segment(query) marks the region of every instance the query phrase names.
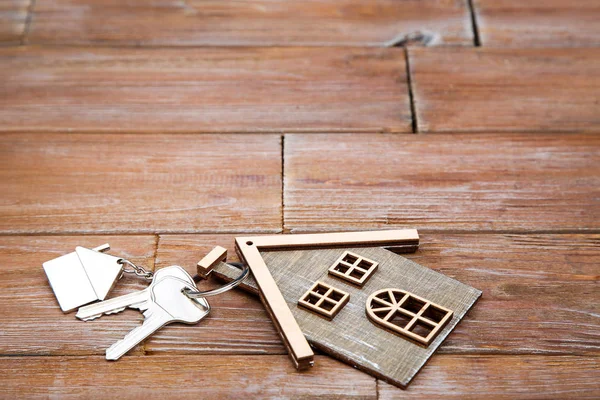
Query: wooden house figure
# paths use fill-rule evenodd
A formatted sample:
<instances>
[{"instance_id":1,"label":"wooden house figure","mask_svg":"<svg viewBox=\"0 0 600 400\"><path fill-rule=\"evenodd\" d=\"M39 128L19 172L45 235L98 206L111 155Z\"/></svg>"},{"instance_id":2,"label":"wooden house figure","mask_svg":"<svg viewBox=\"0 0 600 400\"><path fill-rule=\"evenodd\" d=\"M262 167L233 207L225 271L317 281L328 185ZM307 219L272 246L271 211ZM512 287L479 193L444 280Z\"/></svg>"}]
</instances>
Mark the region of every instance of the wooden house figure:
<instances>
[{"instance_id":1,"label":"wooden house figure","mask_svg":"<svg viewBox=\"0 0 600 400\"><path fill-rule=\"evenodd\" d=\"M396 254L416 250L419 241L415 230L417 241L399 241L392 246L390 242L373 240L373 235L382 232L360 232L359 237L365 240L348 241L348 234L332 234L341 240L322 244L324 235L284 235L238 239L238 244L256 246L258 241L269 243L266 238L296 237L292 244L286 245L280 239L272 246L263 245L258 251L300 329L312 347L404 389L420 369L481 295L480 291ZM228 280L239 276L239 270L226 263L219 263L212 271L219 277ZM251 276L242 287L258 295L260 286ZM281 321L273 320L286 342L285 334L281 329ZM389 235L404 234L408 231L385 231ZM242 258L247 259L244 249L238 249ZM355 246L339 247L346 243L355 243ZM268 309L264 293L260 294ZM253 270L255 276L262 271Z\"/></svg>"}]
</instances>

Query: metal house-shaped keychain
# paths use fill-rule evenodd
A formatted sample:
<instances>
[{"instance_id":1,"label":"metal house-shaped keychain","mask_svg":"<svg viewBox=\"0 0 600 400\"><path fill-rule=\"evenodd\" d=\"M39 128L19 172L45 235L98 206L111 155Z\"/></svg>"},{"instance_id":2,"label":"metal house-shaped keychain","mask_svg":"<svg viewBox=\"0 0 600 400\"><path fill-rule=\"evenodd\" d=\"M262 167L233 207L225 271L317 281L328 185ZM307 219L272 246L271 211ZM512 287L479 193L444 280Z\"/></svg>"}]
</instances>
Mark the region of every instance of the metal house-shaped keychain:
<instances>
[{"instance_id":1,"label":"metal house-shaped keychain","mask_svg":"<svg viewBox=\"0 0 600 400\"><path fill-rule=\"evenodd\" d=\"M43 267L53 291L63 312L69 312L83 305L99 300L104 300L122 274L121 258L101 253L110 249L108 243L93 249L89 249L78 246L75 251L43 263Z\"/></svg>"}]
</instances>

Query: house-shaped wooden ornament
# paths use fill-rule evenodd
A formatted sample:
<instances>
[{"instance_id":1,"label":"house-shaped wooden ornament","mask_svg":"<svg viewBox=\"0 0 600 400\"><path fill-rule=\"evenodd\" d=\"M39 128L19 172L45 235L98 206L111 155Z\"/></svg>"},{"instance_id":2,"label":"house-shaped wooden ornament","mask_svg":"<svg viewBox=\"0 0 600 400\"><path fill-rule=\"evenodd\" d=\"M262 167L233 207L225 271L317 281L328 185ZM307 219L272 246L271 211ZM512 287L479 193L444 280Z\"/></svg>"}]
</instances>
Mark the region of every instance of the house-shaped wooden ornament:
<instances>
[{"instance_id":1,"label":"house-shaped wooden ornament","mask_svg":"<svg viewBox=\"0 0 600 400\"><path fill-rule=\"evenodd\" d=\"M394 231L303 235L283 235L236 239L240 255L251 267L256 279L250 276L242 287L260 295L297 365L301 366L303 358L300 353L307 352L302 346L293 346L294 329L286 330L283 312L288 308L301 331L312 347L404 389L481 295L480 291L405 258L395 253L415 251L418 245L418 236L415 230ZM215 264L213 274L229 281L239 275L239 269L222 262ZM278 296L271 296L269 284L274 282L284 300L284 307L277 303Z\"/></svg>"}]
</instances>

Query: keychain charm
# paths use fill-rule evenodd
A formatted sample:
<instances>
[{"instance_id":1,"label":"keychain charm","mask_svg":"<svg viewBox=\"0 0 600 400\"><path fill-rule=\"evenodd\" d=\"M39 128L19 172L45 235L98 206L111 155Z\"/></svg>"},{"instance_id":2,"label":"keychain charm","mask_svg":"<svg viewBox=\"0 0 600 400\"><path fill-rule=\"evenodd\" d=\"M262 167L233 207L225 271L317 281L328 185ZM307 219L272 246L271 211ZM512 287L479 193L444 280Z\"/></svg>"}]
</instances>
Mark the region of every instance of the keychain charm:
<instances>
[{"instance_id":1,"label":"keychain charm","mask_svg":"<svg viewBox=\"0 0 600 400\"><path fill-rule=\"evenodd\" d=\"M109 243L92 249L77 246L76 251L43 263L44 270L62 311L67 313L83 305L99 300L104 300L122 274L123 268L121 258L101 253L110 249Z\"/></svg>"}]
</instances>

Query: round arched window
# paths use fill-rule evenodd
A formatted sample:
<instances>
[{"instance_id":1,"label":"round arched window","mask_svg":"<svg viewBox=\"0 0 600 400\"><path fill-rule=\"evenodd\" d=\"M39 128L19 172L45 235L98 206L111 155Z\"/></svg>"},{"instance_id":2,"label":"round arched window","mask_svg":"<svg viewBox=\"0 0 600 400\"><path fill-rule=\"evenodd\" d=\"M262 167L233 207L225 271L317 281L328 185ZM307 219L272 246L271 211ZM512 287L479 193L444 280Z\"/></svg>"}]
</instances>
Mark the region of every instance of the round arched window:
<instances>
[{"instance_id":1,"label":"round arched window","mask_svg":"<svg viewBox=\"0 0 600 400\"><path fill-rule=\"evenodd\" d=\"M451 319L453 311L401 289L387 288L375 292L368 297L366 305L366 313L370 320L375 324L413 340L421 344L429 345L447 322Z\"/></svg>"}]
</instances>

